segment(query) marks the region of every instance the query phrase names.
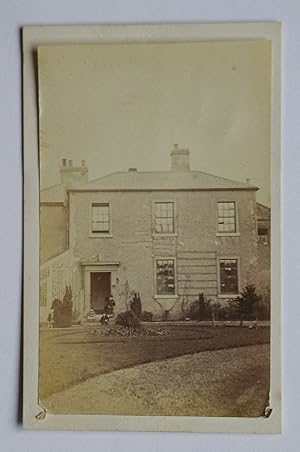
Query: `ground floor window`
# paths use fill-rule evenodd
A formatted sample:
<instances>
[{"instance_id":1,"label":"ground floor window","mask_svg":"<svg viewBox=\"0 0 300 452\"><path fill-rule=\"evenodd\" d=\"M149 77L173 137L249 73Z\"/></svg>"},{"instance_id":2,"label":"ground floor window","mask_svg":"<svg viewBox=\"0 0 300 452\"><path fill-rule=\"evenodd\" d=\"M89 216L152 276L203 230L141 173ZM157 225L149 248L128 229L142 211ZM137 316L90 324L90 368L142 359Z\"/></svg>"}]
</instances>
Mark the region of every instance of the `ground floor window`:
<instances>
[{"instance_id":1,"label":"ground floor window","mask_svg":"<svg viewBox=\"0 0 300 452\"><path fill-rule=\"evenodd\" d=\"M222 259L219 261L220 269L220 294L238 294L238 263L237 259Z\"/></svg>"},{"instance_id":2,"label":"ground floor window","mask_svg":"<svg viewBox=\"0 0 300 452\"><path fill-rule=\"evenodd\" d=\"M174 259L160 259L156 261L156 295L175 295L175 264Z\"/></svg>"}]
</instances>

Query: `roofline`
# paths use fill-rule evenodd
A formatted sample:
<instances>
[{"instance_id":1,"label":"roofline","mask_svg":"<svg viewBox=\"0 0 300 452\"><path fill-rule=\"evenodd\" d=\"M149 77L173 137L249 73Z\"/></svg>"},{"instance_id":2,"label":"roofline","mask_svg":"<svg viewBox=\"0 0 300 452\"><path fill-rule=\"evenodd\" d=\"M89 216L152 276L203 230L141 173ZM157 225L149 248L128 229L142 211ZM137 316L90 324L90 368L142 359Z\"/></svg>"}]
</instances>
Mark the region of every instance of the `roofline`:
<instances>
[{"instance_id":1,"label":"roofline","mask_svg":"<svg viewBox=\"0 0 300 452\"><path fill-rule=\"evenodd\" d=\"M259 202L256 202L256 204L260 206L269 210L271 210L271 207L267 206L266 205Z\"/></svg>"},{"instance_id":2,"label":"roofline","mask_svg":"<svg viewBox=\"0 0 300 452\"><path fill-rule=\"evenodd\" d=\"M42 188L40 190L41 192L53 189L53 188L63 185L62 183L59 183L52 185L48 187Z\"/></svg>"},{"instance_id":3,"label":"roofline","mask_svg":"<svg viewBox=\"0 0 300 452\"><path fill-rule=\"evenodd\" d=\"M250 187L244 186L246 187L234 187L220 188L222 187L214 188L152 188L146 189L148 188L141 189L135 188L137 189L123 188L81 188L77 187L70 188L65 191L70 192L158 192L165 191L163 192L178 191L190 192L197 191L256 191L260 188L253 186L248 186Z\"/></svg>"},{"instance_id":4,"label":"roofline","mask_svg":"<svg viewBox=\"0 0 300 452\"><path fill-rule=\"evenodd\" d=\"M241 183L245 185L249 185L247 183L243 182L239 182L233 179L226 178L212 174L207 172L195 170L189 170L183 172L186 173L192 174L190 173L202 174L207 176L214 177L214 178L228 182L236 182ZM121 175L127 174L130 172L128 171L117 171L99 177L88 181L88 184L92 184L94 183L103 181L103 180L108 178L111 176L118 175L123 174ZM134 174L165 174L176 173L175 171L169 170L150 170L148 171L135 171Z\"/></svg>"}]
</instances>

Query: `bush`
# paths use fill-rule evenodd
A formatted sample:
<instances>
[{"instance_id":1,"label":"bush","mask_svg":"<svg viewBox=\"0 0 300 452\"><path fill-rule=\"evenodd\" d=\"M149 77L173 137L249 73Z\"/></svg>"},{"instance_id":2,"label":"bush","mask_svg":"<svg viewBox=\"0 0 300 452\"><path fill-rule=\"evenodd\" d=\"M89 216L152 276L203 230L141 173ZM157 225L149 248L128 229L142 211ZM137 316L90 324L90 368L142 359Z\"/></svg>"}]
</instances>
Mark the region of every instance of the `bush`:
<instances>
[{"instance_id":1,"label":"bush","mask_svg":"<svg viewBox=\"0 0 300 452\"><path fill-rule=\"evenodd\" d=\"M243 289L241 295L236 299L237 305L237 310L240 315L241 325L244 319L249 320L253 320L258 313L259 304L261 300L261 296L257 294L256 290L256 286L249 284Z\"/></svg>"},{"instance_id":2,"label":"bush","mask_svg":"<svg viewBox=\"0 0 300 452\"><path fill-rule=\"evenodd\" d=\"M117 318L116 319L116 324L122 326L132 329L139 329L140 327L140 319L136 316L134 312L130 310L131 311L126 311L118 314Z\"/></svg>"},{"instance_id":3,"label":"bush","mask_svg":"<svg viewBox=\"0 0 300 452\"><path fill-rule=\"evenodd\" d=\"M71 287L66 286L64 298L62 303L59 299L55 299L52 304L52 308L54 311L54 327L57 328L72 327L72 292Z\"/></svg>"},{"instance_id":4,"label":"bush","mask_svg":"<svg viewBox=\"0 0 300 452\"><path fill-rule=\"evenodd\" d=\"M58 299L57 298L53 300L51 308L54 310L54 326L55 328L59 328L63 326L62 323L62 316L63 306L62 302Z\"/></svg>"},{"instance_id":5,"label":"bush","mask_svg":"<svg viewBox=\"0 0 300 452\"><path fill-rule=\"evenodd\" d=\"M188 313L187 317L188 317L192 320L206 320L210 319L210 315L208 311L207 307L204 301L204 297L203 294L199 294L199 298L191 303L189 306Z\"/></svg>"},{"instance_id":6,"label":"bush","mask_svg":"<svg viewBox=\"0 0 300 452\"><path fill-rule=\"evenodd\" d=\"M198 300L196 300L190 304L187 312L187 316L185 317L189 317L192 320L200 320L200 308Z\"/></svg>"},{"instance_id":7,"label":"bush","mask_svg":"<svg viewBox=\"0 0 300 452\"><path fill-rule=\"evenodd\" d=\"M141 317L142 311L141 298L139 294L135 293L133 298L130 304L130 308L132 312L133 311L135 315L139 318Z\"/></svg>"},{"instance_id":8,"label":"bush","mask_svg":"<svg viewBox=\"0 0 300 452\"><path fill-rule=\"evenodd\" d=\"M152 322L153 316L152 312L145 311L144 310L141 314L140 320L146 322Z\"/></svg>"}]
</instances>

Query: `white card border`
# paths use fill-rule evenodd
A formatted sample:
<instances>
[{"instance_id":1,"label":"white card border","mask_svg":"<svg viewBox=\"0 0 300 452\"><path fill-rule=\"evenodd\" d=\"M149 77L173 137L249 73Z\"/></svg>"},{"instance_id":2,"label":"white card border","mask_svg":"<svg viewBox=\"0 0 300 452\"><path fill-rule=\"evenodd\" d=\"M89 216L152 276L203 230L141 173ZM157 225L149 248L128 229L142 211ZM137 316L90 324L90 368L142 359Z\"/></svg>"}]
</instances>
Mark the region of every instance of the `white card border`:
<instances>
[{"instance_id":1,"label":"white card border","mask_svg":"<svg viewBox=\"0 0 300 452\"><path fill-rule=\"evenodd\" d=\"M279 22L229 22L225 23L140 25L108 25L24 27L23 32L23 154L24 176L24 278L23 282L24 304L23 426L30 429L137 431L213 432L279 433L281 429L281 221L281 120L281 27ZM272 39L272 184L271 197L272 221L272 261L271 352L271 385L270 404L273 411L269 418L231 418L140 416L68 415L47 414L43 418L43 409L38 403L38 344L39 322L39 230L38 116L37 81L34 63L36 50L39 45L104 43L113 42L172 42L206 40L239 39Z\"/></svg>"}]
</instances>

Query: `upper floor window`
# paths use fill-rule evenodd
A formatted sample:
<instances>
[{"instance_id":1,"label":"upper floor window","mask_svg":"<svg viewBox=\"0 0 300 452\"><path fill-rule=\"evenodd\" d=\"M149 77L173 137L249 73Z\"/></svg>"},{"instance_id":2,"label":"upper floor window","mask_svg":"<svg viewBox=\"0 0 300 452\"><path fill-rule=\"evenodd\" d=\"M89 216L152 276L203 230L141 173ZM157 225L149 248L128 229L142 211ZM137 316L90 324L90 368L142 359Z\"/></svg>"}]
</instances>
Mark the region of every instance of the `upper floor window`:
<instances>
[{"instance_id":1,"label":"upper floor window","mask_svg":"<svg viewBox=\"0 0 300 452\"><path fill-rule=\"evenodd\" d=\"M220 269L220 294L238 294L238 270L237 259L222 259L219 261Z\"/></svg>"},{"instance_id":2,"label":"upper floor window","mask_svg":"<svg viewBox=\"0 0 300 452\"><path fill-rule=\"evenodd\" d=\"M235 202L218 202L218 232L223 233L235 233L237 232L236 221L236 209Z\"/></svg>"},{"instance_id":3,"label":"upper floor window","mask_svg":"<svg viewBox=\"0 0 300 452\"><path fill-rule=\"evenodd\" d=\"M92 206L92 233L110 233L110 213L109 204L107 203L93 203Z\"/></svg>"},{"instance_id":4,"label":"upper floor window","mask_svg":"<svg viewBox=\"0 0 300 452\"><path fill-rule=\"evenodd\" d=\"M156 291L157 295L175 295L175 270L174 259L160 259L156 261Z\"/></svg>"},{"instance_id":5,"label":"upper floor window","mask_svg":"<svg viewBox=\"0 0 300 452\"><path fill-rule=\"evenodd\" d=\"M174 202L155 202L155 233L174 233Z\"/></svg>"}]
</instances>

